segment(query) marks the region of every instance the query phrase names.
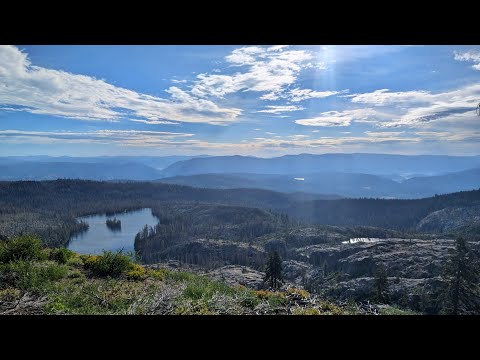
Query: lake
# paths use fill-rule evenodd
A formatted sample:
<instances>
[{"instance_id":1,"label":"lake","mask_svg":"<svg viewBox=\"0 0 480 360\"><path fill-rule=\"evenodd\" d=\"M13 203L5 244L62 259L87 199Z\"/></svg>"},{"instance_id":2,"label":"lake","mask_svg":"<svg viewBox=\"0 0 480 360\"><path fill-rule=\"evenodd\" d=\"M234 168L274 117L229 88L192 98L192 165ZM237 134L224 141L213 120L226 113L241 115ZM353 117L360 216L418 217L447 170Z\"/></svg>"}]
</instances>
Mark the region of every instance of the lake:
<instances>
[{"instance_id":1,"label":"lake","mask_svg":"<svg viewBox=\"0 0 480 360\"><path fill-rule=\"evenodd\" d=\"M71 238L67 248L78 253L85 254L101 254L104 250L117 251L122 249L126 252L130 251L134 251L134 243L135 235L146 225L154 227L160 220L153 215L150 208L143 209L109 216L102 214L80 217L77 219L88 223L90 228L86 231L75 235ZM106 225L106 220L115 218L121 221L121 229L117 230L111 230Z\"/></svg>"}]
</instances>

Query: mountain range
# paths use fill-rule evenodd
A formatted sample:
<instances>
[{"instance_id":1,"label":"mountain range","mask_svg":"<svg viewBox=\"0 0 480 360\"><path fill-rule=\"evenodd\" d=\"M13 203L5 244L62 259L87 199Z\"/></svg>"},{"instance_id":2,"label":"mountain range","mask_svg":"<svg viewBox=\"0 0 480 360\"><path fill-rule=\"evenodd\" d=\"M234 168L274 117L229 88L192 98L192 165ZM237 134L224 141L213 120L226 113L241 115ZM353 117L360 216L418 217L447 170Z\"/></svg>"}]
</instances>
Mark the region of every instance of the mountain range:
<instances>
[{"instance_id":1,"label":"mountain range","mask_svg":"<svg viewBox=\"0 0 480 360\"><path fill-rule=\"evenodd\" d=\"M367 174L409 177L413 174L436 175L466 170L480 166L480 156L454 156L432 155L401 155L356 153L354 154L331 154L315 155L309 154L289 155L273 158L262 158L242 156L220 156L204 158L194 158L174 163L162 171L164 177L212 173L243 173L266 174L279 174L299 176L306 173L340 172L347 173L362 173Z\"/></svg>"},{"instance_id":2,"label":"mountain range","mask_svg":"<svg viewBox=\"0 0 480 360\"><path fill-rule=\"evenodd\" d=\"M179 156L151 157L106 156L98 157L54 157L42 156L20 157L0 157L0 181L25 180L51 180L59 178L119 181L151 181L207 188L229 189L238 188L256 188L291 193L302 193L313 198L332 199L343 197L406 198L419 198L459 191L478 189L480 185L480 156L452 156L365 154L329 154L319 155L302 154L270 158L262 158L239 156L225 156L217 157L202 155L197 157Z\"/></svg>"}]
</instances>

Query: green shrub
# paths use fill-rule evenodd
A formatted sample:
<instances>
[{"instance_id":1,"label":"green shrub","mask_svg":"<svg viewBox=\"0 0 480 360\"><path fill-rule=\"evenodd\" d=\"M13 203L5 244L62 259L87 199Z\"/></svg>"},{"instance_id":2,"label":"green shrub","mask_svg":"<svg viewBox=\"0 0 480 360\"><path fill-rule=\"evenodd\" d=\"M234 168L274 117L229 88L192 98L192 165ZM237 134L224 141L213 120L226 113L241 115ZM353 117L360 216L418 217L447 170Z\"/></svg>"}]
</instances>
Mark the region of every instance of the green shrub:
<instances>
[{"instance_id":1,"label":"green shrub","mask_svg":"<svg viewBox=\"0 0 480 360\"><path fill-rule=\"evenodd\" d=\"M286 303L286 299L284 294L282 293L275 293L275 295L269 297L268 300L268 304L270 308L275 309L279 307L281 307Z\"/></svg>"},{"instance_id":2,"label":"green shrub","mask_svg":"<svg viewBox=\"0 0 480 360\"><path fill-rule=\"evenodd\" d=\"M77 255L72 257L67 260L66 264L73 267L83 267L84 263L81 257Z\"/></svg>"},{"instance_id":3,"label":"green shrub","mask_svg":"<svg viewBox=\"0 0 480 360\"><path fill-rule=\"evenodd\" d=\"M131 269L131 259L127 256L119 252L104 251L103 256L94 256L88 257L85 261L85 265L94 275L108 277L118 277L124 274Z\"/></svg>"},{"instance_id":4,"label":"green shrub","mask_svg":"<svg viewBox=\"0 0 480 360\"><path fill-rule=\"evenodd\" d=\"M394 306L384 306L386 307L381 307L379 310L380 315L412 315L419 314L411 310L406 309L402 309L398 307Z\"/></svg>"},{"instance_id":5,"label":"green shrub","mask_svg":"<svg viewBox=\"0 0 480 360\"><path fill-rule=\"evenodd\" d=\"M146 275L151 277L155 279L163 281L171 271L163 268L161 269L150 269L146 270Z\"/></svg>"},{"instance_id":6,"label":"green shrub","mask_svg":"<svg viewBox=\"0 0 480 360\"><path fill-rule=\"evenodd\" d=\"M268 303L269 307L273 308L277 308L283 306L286 302L285 292L277 292L265 290L257 290L259 291L255 291L255 295L260 299L262 300L266 300Z\"/></svg>"},{"instance_id":7,"label":"green shrub","mask_svg":"<svg viewBox=\"0 0 480 360\"><path fill-rule=\"evenodd\" d=\"M208 303L205 299L201 299L195 300L187 298L183 298L181 302L177 305L174 311L174 315L213 315L216 313L209 309Z\"/></svg>"},{"instance_id":8,"label":"green shrub","mask_svg":"<svg viewBox=\"0 0 480 360\"><path fill-rule=\"evenodd\" d=\"M292 314L295 315L321 315L320 311L317 309L313 307L309 308L300 308L300 307L292 310Z\"/></svg>"},{"instance_id":9,"label":"green shrub","mask_svg":"<svg viewBox=\"0 0 480 360\"><path fill-rule=\"evenodd\" d=\"M319 304L319 311L326 315L344 315L345 313L342 308L335 304L328 301L321 301Z\"/></svg>"},{"instance_id":10,"label":"green shrub","mask_svg":"<svg viewBox=\"0 0 480 360\"><path fill-rule=\"evenodd\" d=\"M13 239L0 242L0 263L6 263L15 261L20 260L37 260L45 258L45 254L42 250L42 245L41 240L35 237L31 236L21 236Z\"/></svg>"},{"instance_id":11,"label":"green shrub","mask_svg":"<svg viewBox=\"0 0 480 360\"><path fill-rule=\"evenodd\" d=\"M201 276L196 276L187 283L185 290L184 288L183 296L187 298L195 300L204 299L210 299L214 294L218 293L229 294L233 294L234 290L228 286L220 282L211 280L205 277Z\"/></svg>"},{"instance_id":12,"label":"green shrub","mask_svg":"<svg viewBox=\"0 0 480 360\"><path fill-rule=\"evenodd\" d=\"M167 276L170 279L176 281L191 281L194 277L195 276L191 273L179 271L168 271Z\"/></svg>"},{"instance_id":13,"label":"green shrub","mask_svg":"<svg viewBox=\"0 0 480 360\"><path fill-rule=\"evenodd\" d=\"M61 264L66 264L70 258L74 257L75 253L72 251L65 248L55 248L57 249L52 249L50 252L50 259L55 261Z\"/></svg>"},{"instance_id":14,"label":"green shrub","mask_svg":"<svg viewBox=\"0 0 480 360\"><path fill-rule=\"evenodd\" d=\"M286 290L285 294L288 295L292 296L296 298L304 299L308 299L310 297L310 293L307 291L303 289L300 289L291 287Z\"/></svg>"},{"instance_id":15,"label":"green shrub","mask_svg":"<svg viewBox=\"0 0 480 360\"><path fill-rule=\"evenodd\" d=\"M0 303L4 301L7 302L11 302L18 299L21 295L21 291L19 289L11 288L5 288L7 289L0 290Z\"/></svg>"},{"instance_id":16,"label":"green shrub","mask_svg":"<svg viewBox=\"0 0 480 360\"><path fill-rule=\"evenodd\" d=\"M237 294L237 298L242 306L250 308L254 308L259 304L261 300L259 298L256 294L254 290L246 289L248 288L243 287L243 289L236 287L238 288L235 288Z\"/></svg>"},{"instance_id":17,"label":"green shrub","mask_svg":"<svg viewBox=\"0 0 480 360\"><path fill-rule=\"evenodd\" d=\"M129 279L134 280L140 280L144 279L147 275L147 272L145 268L137 264L131 263L130 268L130 269L126 274Z\"/></svg>"},{"instance_id":18,"label":"green shrub","mask_svg":"<svg viewBox=\"0 0 480 360\"><path fill-rule=\"evenodd\" d=\"M13 280L13 285L17 288L27 291L37 292L45 289L53 283L65 277L68 273L68 267L64 265L59 265L55 263L48 262L38 263L34 263L27 261L23 261L19 260L19 261L10 262L5 269L9 274Z\"/></svg>"}]
</instances>

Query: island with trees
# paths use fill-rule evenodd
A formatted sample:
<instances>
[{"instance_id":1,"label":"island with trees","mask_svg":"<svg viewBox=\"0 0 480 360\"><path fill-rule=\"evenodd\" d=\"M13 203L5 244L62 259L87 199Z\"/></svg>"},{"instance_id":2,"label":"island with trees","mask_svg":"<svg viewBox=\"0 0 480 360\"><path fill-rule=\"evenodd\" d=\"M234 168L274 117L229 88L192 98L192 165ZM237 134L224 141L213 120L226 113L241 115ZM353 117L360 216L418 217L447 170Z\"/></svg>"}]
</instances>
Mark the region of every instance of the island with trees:
<instances>
[{"instance_id":1,"label":"island with trees","mask_svg":"<svg viewBox=\"0 0 480 360\"><path fill-rule=\"evenodd\" d=\"M109 229L114 230L121 230L121 221L115 218L111 219L107 219L106 221L106 225Z\"/></svg>"}]
</instances>

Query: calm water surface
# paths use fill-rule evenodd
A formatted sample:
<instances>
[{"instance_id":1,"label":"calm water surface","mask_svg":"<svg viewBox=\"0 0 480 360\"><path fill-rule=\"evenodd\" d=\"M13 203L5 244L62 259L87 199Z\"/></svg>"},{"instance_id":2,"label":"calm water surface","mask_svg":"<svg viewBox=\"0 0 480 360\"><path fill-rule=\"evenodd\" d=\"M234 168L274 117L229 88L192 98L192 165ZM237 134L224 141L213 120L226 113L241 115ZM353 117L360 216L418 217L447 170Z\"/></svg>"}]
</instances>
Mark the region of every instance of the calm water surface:
<instances>
[{"instance_id":1,"label":"calm water surface","mask_svg":"<svg viewBox=\"0 0 480 360\"><path fill-rule=\"evenodd\" d=\"M83 220L89 224L89 229L85 232L73 236L69 242L68 249L83 254L100 254L104 250L117 251L122 249L126 252L134 250L134 241L135 235L146 225L154 227L158 222L158 218L152 215L151 209L145 208L140 210L108 216L104 214L87 216L78 218L78 220ZM110 230L106 225L106 220L115 217L121 221L121 230Z\"/></svg>"}]
</instances>

